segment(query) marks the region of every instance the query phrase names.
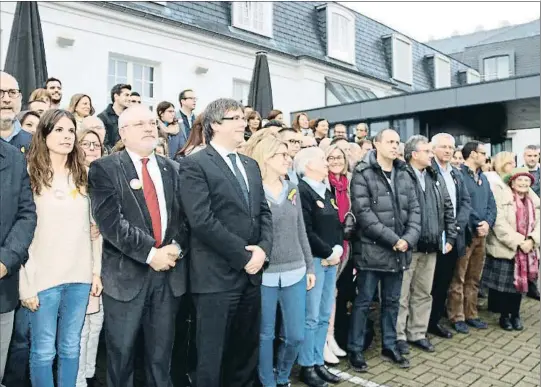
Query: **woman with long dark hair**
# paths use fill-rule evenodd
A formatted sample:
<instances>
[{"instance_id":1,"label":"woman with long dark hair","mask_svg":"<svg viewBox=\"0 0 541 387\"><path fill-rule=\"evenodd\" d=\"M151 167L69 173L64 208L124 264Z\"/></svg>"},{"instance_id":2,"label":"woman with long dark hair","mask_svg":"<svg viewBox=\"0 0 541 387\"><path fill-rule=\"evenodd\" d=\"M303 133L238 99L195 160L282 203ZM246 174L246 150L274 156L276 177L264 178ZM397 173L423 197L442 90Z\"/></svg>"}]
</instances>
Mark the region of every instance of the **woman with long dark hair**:
<instances>
[{"instance_id":1,"label":"woman with long dark hair","mask_svg":"<svg viewBox=\"0 0 541 387\"><path fill-rule=\"evenodd\" d=\"M157 105L156 111L158 118L158 127L160 134L160 136L166 139L168 147L168 157L173 158L182 146L182 142L184 135L178 120L177 119L174 105L166 100Z\"/></svg>"},{"instance_id":2,"label":"woman with long dark hair","mask_svg":"<svg viewBox=\"0 0 541 387\"><path fill-rule=\"evenodd\" d=\"M74 386L77 378L81 334L90 293L96 296L102 292L101 277L92 272L96 262L102 258L97 241L91 242L91 219L89 198L87 194L87 173L84 153L76 139L76 120L69 111L54 109L44 113L37 127L28 156L28 169L38 216L38 221L33 241L29 249L29 259L20 274L20 297L23 306L30 310L31 341L30 362L31 380L33 387L53 387L53 361L58 354L56 382L60 386Z\"/></svg>"},{"instance_id":3,"label":"woman with long dark hair","mask_svg":"<svg viewBox=\"0 0 541 387\"><path fill-rule=\"evenodd\" d=\"M187 156L200 150L205 148L206 144L206 140L204 136L202 123L203 119L203 115L202 113L197 116L192 125L191 131L186 143L175 155L174 158L177 161Z\"/></svg>"}]
</instances>

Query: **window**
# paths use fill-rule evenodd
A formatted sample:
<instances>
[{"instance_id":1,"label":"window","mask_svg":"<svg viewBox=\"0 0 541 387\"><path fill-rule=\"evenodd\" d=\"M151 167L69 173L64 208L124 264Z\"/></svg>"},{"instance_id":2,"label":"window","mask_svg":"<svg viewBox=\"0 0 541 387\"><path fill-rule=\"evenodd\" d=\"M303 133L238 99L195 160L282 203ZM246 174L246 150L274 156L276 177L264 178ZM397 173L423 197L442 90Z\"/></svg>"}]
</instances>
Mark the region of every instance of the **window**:
<instances>
[{"instance_id":1,"label":"window","mask_svg":"<svg viewBox=\"0 0 541 387\"><path fill-rule=\"evenodd\" d=\"M412 47L411 43L407 38L397 35L392 35L392 65L393 79L406 84L413 85L412 55Z\"/></svg>"},{"instance_id":2,"label":"window","mask_svg":"<svg viewBox=\"0 0 541 387\"><path fill-rule=\"evenodd\" d=\"M477 71L473 69L468 69L466 73L466 80L467 84L479 83L481 81L481 77L478 71Z\"/></svg>"},{"instance_id":3,"label":"window","mask_svg":"<svg viewBox=\"0 0 541 387\"><path fill-rule=\"evenodd\" d=\"M499 56L483 59L483 76L485 81L508 78L510 75L510 57L507 55L503 56Z\"/></svg>"},{"instance_id":4,"label":"window","mask_svg":"<svg viewBox=\"0 0 541 387\"><path fill-rule=\"evenodd\" d=\"M355 16L350 12L336 5L329 3L327 6L327 52L328 56L338 60L353 64L355 63Z\"/></svg>"},{"instance_id":5,"label":"window","mask_svg":"<svg viewBox=\"0 0 541 387\"><path fill-rule=\"evenodd\" d=\"M355 102L372 99L376 99L378 97L370 90L341 83L330 79L326 79L326 106Z\"/></svg>"},{"instance_id":6,"label":"window","mask_svg":"<svg viewBox=\"0 0 541 387\"><path fill-rule=\"evenodd\" d=\"M234 27L269 37L272 37L273 22L273 2L232 2L232 23Z\"/></svg>"},{"instance_id":7,"label":"window","mask_svg":"<svg viewBox=\"0 0 541 387\"><path fill-rule=\"evenodd\" d=\"M451 86L451 67L450 60L444 56L437 54L434 57L434 88L445 88Z\"/></svg>"},{"instance_id":8,"label":"window","mask_svg":"<svg viewBox=\"0 0 541 387\"><path fill-rule=\"evenodd\" d=\"M250 87L250 82L239 80L235 80L234 78L233 83L233 99L237 100L238 101L244 105L248 104L249 93Z\"/></svg>"},{"instance_id":9,"label":"window","mask_svg":"<svg viewBox=\"0 0 541 387\"><path fill-rule=\"evenodd\" d=\"M373 122L369 124L369 135L372 137L376 135L381 131L385 129L391 128L390 121L381 121L377 122Z\"/></svg>"},{"instance_id":10,"label":"window","mask_svg":"<svg viewBox=\"0 0 541 387\"><path fill-rule=\"evenodd\" d=\"M156 72L154 66L124 59L114 58L109 58L108 83L108 94L114 85L119 83L130 84L132 87L132 91L138 92L141 96L142 103L150 107L152 111L154 105L157 101L155 80ZM110 94L106 100L110 100Z\"/></svg>"}]
</instances>

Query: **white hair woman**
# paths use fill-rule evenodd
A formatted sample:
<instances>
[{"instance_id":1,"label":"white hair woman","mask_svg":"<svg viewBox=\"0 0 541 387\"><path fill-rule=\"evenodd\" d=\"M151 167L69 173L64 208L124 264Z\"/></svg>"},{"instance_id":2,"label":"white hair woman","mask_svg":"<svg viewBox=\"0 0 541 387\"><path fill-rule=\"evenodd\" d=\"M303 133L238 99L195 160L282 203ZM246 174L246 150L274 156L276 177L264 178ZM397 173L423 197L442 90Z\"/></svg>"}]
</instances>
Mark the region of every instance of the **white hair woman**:
<instances>
[{"instance_id":1,"label":"white hair woman","mask_svg":"<svg viewBox=\"0 0 541 387\"><path fill-rule=\"evenodd\" d=\"M302 367L300 380L309 385L320 386L322 382L335 383L339 382L340 378L332 374L325 366L323 353L327 336L329 321L334 303L337 268L343 253L343 228L339 218L335 195L328 188L326 184L329 169L325 154L319 147L302 149L296 156L294 161L295 169L301 177L299 188L306 230L314 261L314 269L316 276L316 284L307 294L306 316L304 341L299 355L298 362Z\"/></svg>"},{"instance_id":2,"label":"white hair woman","mask_svg":"<svg viewBox=\"0 0 541 387\"><path fill-rule=\"evenodd\" d=\"M291 161L287 143L280 141L275 133L267 131L266 135L255 135L250 138L249 156L256 160L261 170L266 198L272 213L274 242L268 266L263 275L261 291L261 303L262 307L258 372L260 381L263 386L285 386L289 384L290 373L304 338L305 306L307 290L313 289L316 279L314 274L313 259L305 228L303 214L297 187L294 183L283 178L287 173ZM284 338L280 345L275 375L273 368L273 342L276 325L276 314L278 303L281 309Z\"/></svg>"}]
</instances>

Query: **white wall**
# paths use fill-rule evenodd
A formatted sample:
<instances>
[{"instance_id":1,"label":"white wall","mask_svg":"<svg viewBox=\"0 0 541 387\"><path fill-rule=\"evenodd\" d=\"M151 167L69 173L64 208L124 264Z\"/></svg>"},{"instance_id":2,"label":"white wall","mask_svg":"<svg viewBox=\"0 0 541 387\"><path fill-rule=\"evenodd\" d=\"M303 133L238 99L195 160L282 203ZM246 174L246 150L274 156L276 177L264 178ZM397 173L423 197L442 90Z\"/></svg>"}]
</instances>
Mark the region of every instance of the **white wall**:
<instances>
[{"instance_id":1,"label":"white wall","mask_svg":"<svg viewBox=\"0 0 541 387\"><path fill-rule=\"evenodd\" d=\"M512 152L517 155L517 165L522 166L524 162L523 157L523 153L526 146L531 145L540 145L541 141L541 132L540 128L533 128L529 129L512 130L508 131L508 137L512 139Z\"/></svg>"},{"instance_id":2,"label":"white wall","mask_svg":"<svg viewBox=\"0 0 541 387\"><path fill-rule=\"evenodd\" d=\"M197 111L202 110L207 103L219 97L233 97L233 79L250 81L257 50L224 40L209 37L177 27L171 27L81 2L56 3L52 2L39 2L49 75L61 79L64 87L63 105L67 106L71 95L83 92L91 96L98 113L109 103L109 90L107 84L109 55L120 56L154 66L156 70L156 103L166 99L176 104L179 91L186 88L194 88L199 99ZM286 121L291 111L313 108L325 105L325 77L329 76L339 81L370 88L377 95L381 97L394 93L390 87L383 83L343 72L331 67L303 59L299 60L281 55L269 54L269 63L275 108L282 109ZM2 68L5 61L15 6L15 2L2 3L0 12ZM74 46L65 48L59 47L56 42L59 36L75 40ZM209 68L205 75L195 75L196 66Z\"/></svg>"}]
</instances>

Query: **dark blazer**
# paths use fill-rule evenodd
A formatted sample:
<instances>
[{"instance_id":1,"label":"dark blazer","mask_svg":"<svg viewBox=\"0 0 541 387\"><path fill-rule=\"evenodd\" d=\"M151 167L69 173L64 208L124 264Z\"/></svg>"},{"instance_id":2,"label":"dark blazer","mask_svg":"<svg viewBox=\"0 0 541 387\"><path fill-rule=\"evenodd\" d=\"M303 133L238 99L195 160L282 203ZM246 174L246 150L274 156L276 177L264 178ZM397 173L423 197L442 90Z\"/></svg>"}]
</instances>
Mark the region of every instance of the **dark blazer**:
<instances>
[{"instance_id":1,"label":"dark blazer","mask_svg":"<svg viewBox=\"0 0 541 387\"><path fill-rule=\"evenodd\" d=\"M0 313L10 312L16 308L19 298L19 269L28 259L28 249L32 241L37 222L36 210L24 156L19 149L0 139L0 261L7 269L8 273L0 281Z\"/></svg>"},{"instance_id":2,"label":"dark blazer","mask_svg":"<svg viewBox=\"0 0 541 387\"><path fill-rule=\"evenodd\" d=\"M181 160L180 164L180 194L190 227L190 288L193 293L211 293L231 290L239 286L248 278L255 285L261 285L262 271L254 275L248 275L244 269L252 254L244 249L248 245L259 245L270 258L273 237L272 215L266 200L259 168L255 160L239 154L247 174L250 200L250 208L245 204L240 186L235 176L224 160L210 144L204 149Z\"/></svg>"},{"instance_id":3,"label":"dark blazer","mask_svg":"<svg viewBox=\"0 0 541 387\"><path fill-rule=\"evenodd\" d=\"M89 171L89 191L93 215L103 237L102 281L105 293L114 299L125 302L134 299L141 290L146 277L153 270L146 262L147 257L155 242L153 236L151 220L142 189L133 189L129 183L134 179L139 179L131 158L125 150L92 162ZM168 215L168 224L162 246L171 244L174 239L186 254L188 247L188 230L185 216L178 196L179 186L178 163L156 155L162 176ZM174 295L178 297L186 292L187 272L185 258L180 258L175 267L167 271L168 280Z\"/></svg>"},{"instance_id":4,"label":"dark blazer","mask_svg":"<svg viewBox=\"0 0 541 387\"><path fill-rule=\"evenodd\" d=\"M28 151L30 147L32 140L33 135L21 129L20 132L15 135L9 142L9 144L15 147L21 151L19 152L25 153L25 155Z\"/></svg>"}]
</instances>

